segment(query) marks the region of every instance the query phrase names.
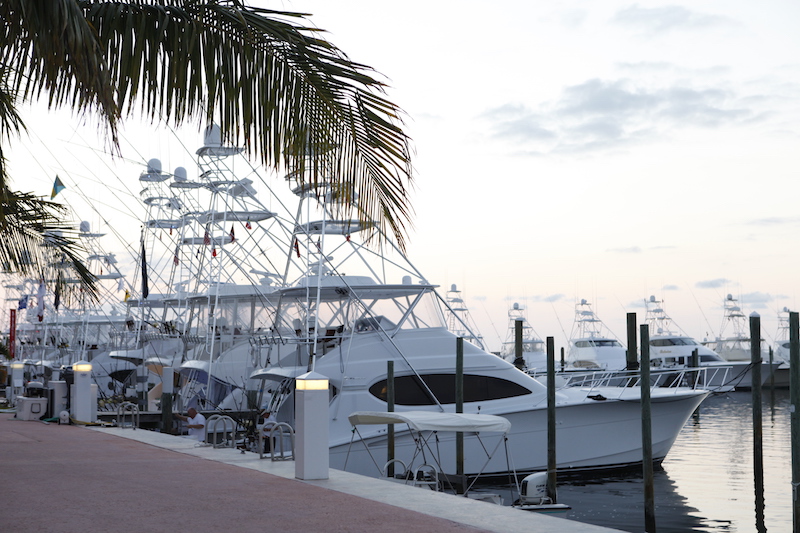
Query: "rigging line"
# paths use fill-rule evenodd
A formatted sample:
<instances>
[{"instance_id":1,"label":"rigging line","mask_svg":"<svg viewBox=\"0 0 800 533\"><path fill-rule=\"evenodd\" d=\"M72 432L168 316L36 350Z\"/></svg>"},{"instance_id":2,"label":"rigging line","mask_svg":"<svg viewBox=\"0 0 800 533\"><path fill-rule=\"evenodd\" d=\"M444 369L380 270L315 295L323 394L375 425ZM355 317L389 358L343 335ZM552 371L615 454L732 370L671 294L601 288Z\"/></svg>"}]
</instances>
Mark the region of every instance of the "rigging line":
<instances>
[{"instance_id":1,"label":"rigging line","mask_svg":"<svg viewBox=\"0 0 800 533\"><path fill-rule=\"evenodd\" d=\"M495 333L495 334L500 342L502 343L503 341L497 329L496 325L494 321L491 317L486 307L485 302L481 301L481 307L488 319Z\"/></svg>"},{"instance_id":2,"label":"rigging line","mask_svg":"<svg viewBox=\"0 0 800 533\"><path fill-rule=\"evenodd\" d=\"M695 294L692 290L690 285L686 284L689 289L690 293L695 301L696 305L697 305L704 320L709 329L709 331L713 331L713 329L710 324ZM706 337L710 336L707 332Z\"/></svg>"},{"instance_id":3,"label":"rigging line","mask_svg":"<svg viewBox=\"0 0 800 533\"><path fill-rule=\"evenodd\" d=\"M57 167L64 171L75 186L70 189L74 192L76 189L85 201L91 205L95 204L95 200L89 201L87 196L82 193L82 189L72 176L73 176L72 171L65 168L61 164ZM34 135L40 144L54 159L60 163L60 159L54 154L48 145L44 143L40 137L34 132L31 134ZM30 147L25 146L26 150L32 155L44 172L49 172L41 164L40 160L30 152ZM94 183L104 186L106 189L111 191L111 188L105 183L98 178L94 180ZM97 177L86 165L85 161L79 159L79 162L93 175L97 178ZM114 171L103 161L106 166L111 172L112 175L116 175ZM108 207L117 210L118 208L110 205L104 204ZM125 202L119 202L124 206L128 207L129 204ZM128 213L135 217L135 213ZM100 214L95 208L95 212L99 215ZM115 195L113 196L119 200L119 198Z\"/></svg>"},{"instance_id":4,"label":"rigging line","mask_svg":"<svg viewBox=\"0 0 800 533\"><path fill-rule=\"evenodd\" d=\"M555 303L551 301L550 303L562 333L564 335L565 341L565 345L569 347L570 338L568 334L566 332L564 328L560 318L554 304Z\"/></svg>"}]
</instances>

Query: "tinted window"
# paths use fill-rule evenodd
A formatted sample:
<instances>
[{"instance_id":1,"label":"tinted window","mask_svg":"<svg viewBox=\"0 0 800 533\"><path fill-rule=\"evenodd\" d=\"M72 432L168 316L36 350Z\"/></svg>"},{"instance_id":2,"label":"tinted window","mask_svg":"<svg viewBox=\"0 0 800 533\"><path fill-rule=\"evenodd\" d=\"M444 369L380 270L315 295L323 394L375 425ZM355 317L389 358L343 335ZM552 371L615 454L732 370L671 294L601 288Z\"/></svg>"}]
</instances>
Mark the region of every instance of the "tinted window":
<instances>
[{"instance_id":1,"label":"tinted window","mask_svg":"<svg viewBox=\"0 0 800 533\"><path fill-rule=\"evenodd\" d=\"M499 378L486 376L472 375L464 375L464 402L475 402L519 396L531 393L528 389L516 383ZM416 375L395 377L395 405L436 405ZM455 403L455 376L451 374L431 374L422 376L427 386L436 396L440 403L445 404ZM386 402L386 379L376 383L370 387L370 393Z\"/></svg>"}]
</instances>

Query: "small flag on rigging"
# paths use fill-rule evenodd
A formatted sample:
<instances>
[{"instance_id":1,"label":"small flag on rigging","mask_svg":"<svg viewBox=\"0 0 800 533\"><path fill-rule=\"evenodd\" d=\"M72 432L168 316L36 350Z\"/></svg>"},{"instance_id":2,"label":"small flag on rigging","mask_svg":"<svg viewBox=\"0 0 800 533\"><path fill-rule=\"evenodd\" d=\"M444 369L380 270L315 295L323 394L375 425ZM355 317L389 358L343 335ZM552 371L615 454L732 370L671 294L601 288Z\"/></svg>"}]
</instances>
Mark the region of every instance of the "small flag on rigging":
<instances>
[{"instance_id":1,"label":"small flag on rigging","mask_svg":"<svg viewBox=\"0 0 800 533\"><path fill-rule=\"evenodd\" d=\"M56 176L51 193L51 200L55 198L57 194L58 194L63 190L65 189L65 185L63 184L58 176Z\"/></svg>"}]
</instances>

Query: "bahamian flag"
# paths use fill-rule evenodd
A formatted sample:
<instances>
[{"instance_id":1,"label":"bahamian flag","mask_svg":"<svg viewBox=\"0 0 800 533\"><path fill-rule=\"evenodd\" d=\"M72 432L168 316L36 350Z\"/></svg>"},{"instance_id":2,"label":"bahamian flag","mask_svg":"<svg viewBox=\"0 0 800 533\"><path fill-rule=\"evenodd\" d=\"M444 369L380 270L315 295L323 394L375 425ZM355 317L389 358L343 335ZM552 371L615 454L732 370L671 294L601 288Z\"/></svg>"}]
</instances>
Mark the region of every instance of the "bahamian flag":
<instances>
[{"instance_id":1,"label":"bahamian flag","mask_svg":"<svg viewBox=\"0 0 800 533\"><path fill-rule=\"evenodd\" d=\"M53 186L51 194L51 200L55 198L57 194L59 194L64 188L65 190L65 185L63 184L58 176L56 176Z\"/></svg>"}]
</instances>

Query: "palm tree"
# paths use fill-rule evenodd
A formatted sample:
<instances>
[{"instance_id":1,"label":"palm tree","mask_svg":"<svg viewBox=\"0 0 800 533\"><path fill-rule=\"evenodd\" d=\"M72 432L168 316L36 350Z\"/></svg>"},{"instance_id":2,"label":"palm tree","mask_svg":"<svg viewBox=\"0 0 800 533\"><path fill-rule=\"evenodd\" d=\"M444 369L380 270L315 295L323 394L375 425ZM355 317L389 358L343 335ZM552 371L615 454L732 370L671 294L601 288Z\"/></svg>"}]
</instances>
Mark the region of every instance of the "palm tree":
<instances>
[{"instance_id":1,"label":"palm tree","mask_svg":"<svg viewBox=\"0 0 800 533\"><path fill-rule=\"evenodd\" d=\"M50 107L70 106L78 112L98 112L111 146L117 148L117 131L122 118L137 113L178 126L187 120L218 123L230 143L243 146L267 166L289 172L307 182L330 181L346 212L377 224L403 247L411 213L407 192L411 183L410 142L402 127L402 111L384 97L384 84L373 76L370 67L355 63L307 23L308 15L246 6L241 0L5 0L0 3L0 151L0 226L5 230L29 229L30 220L5 217L22 202L29 208L36 205L44 225L29 233L44 237L60 214L52 204L10 190L1 141L24 130L24 123L15 111L15 102L46 99ZM21 238L16 249L0 249L0 260L11 267L23 268L22 261L9 261L29 244ZM69 245L69 239L50 239L57 248Z\"/></svg>"}]
</instances>

